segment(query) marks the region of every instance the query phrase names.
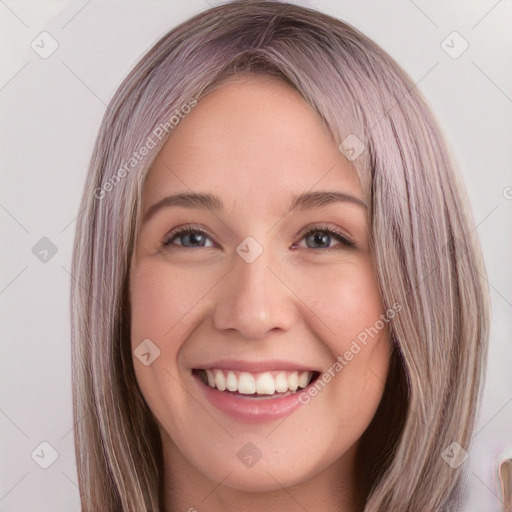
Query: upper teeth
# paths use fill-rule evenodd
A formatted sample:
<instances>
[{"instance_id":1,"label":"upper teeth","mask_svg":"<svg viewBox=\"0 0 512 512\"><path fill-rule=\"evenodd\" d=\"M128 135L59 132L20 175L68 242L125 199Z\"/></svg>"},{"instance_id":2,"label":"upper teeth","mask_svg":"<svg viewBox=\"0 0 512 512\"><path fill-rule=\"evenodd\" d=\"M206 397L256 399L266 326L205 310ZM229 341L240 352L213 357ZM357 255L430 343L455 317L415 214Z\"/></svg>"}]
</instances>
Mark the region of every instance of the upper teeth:
<instances>
[{"instance_id":1,"label":"upper teeth","mask_svg":"<svg viewBox=\"0 0 512 512\"><path fill-rule=\"evenodd\" d=\"M295 371L290 372L286 371L254 373L215 369L208 369L203 371L205 372L208 385L222 391L226 390L243 394L251 394L272 395L277 392L282 393L289 391L295 391L299 388L305 388L309 383L313 375L312 372L305 371L301 372Z\"/></svg>"}]
</instances>

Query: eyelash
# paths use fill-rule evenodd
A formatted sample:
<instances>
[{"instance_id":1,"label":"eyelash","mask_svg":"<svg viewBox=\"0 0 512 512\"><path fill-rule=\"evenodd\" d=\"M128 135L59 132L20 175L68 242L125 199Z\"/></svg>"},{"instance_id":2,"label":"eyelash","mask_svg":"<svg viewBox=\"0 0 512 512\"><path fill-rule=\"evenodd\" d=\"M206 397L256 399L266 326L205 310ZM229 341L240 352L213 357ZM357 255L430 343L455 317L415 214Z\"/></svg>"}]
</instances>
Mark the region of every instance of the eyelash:
<instances>
[{"instance_id":1,"label":"eyelash","mask_svg":"<svg viewBox=\"0 0 512 512\"><path fill-rule=\"evenodd\" d=\"M355 248L356 246L354 242L346 235L338 231L324 225L316 225L301 232L299 240L301 240L312 234L320 232L328 235L334 238L342 244L346 248ZM171 248L171 242L176 239L187 234L199 233L209 238L209 236L207 232L201 228L192 226L187 226L176 231L172 231L163 239L162 246L166 249ZM313 250L316 252L329 252L343 247L317 248L305 248ZM196 249L193 247L178 246L172 246L173 249Z\"/></svg>"},{"instance_id":2,"label":"eyelash","mask_svg":"<svg viewBox=\"0 0 512 512\"><path fill-rule=\"evenodd\" d=\"M355 248L355 243L346 235L340 231L328 227L324 225L316 225L301 232L299 236L300 236L300 240L314 233L320 232L326 234L340 242L343 247L348 248ZM311 249L317 252L328 252L336 249L336 247L332 247L330 248L325 248Z\"/></svg>"}]
</instances>

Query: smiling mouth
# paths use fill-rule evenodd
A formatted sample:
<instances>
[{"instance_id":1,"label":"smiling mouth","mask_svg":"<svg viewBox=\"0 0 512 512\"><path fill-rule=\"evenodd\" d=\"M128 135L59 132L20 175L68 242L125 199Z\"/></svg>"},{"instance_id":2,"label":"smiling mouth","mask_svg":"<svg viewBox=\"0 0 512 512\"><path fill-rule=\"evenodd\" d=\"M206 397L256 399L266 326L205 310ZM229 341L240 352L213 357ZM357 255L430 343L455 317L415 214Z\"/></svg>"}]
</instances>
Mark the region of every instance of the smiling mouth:
<instances>
[{"instance_id":1,"label":"smiling mouth","mask_svg":"<svg viewBox=\"0 0 512 512\"><path fill-rule=\"evenodd\" d=\"M205 385L218 390L246 398L266 399L287 396L298 392L305 388L319 377L319 372L313 371L287 371L283 370L259 372L250 372L220 369L211 368L213 369L194 369L192 373L198 377Z\"/></svg>"}]
</instances>

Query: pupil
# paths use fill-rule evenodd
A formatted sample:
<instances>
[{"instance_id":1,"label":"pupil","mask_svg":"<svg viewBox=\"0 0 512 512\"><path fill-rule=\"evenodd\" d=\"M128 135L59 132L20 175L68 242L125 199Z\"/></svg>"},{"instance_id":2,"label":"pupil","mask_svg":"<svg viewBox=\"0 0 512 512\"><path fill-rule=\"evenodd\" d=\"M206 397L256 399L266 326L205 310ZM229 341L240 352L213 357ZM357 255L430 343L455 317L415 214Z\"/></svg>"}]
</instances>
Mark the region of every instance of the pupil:
<instances>
[{"instance_id":1,"label":"pupil","mask_svg":"<svg viewBox=\"0 0 512 512\"><path fill-rule=\"evenodd\" d=\"M198 233L192 233L194 234L189 234L188 236L191 243L191 244L195 245L196 244L200 244L201 242L202 235Z\"/></svg>"},{"instance_id":2,"label":"pupil","mask_svg":"<svg viewBox=\"0 0 512 512\"><path fill-rule=\"evenodd\" d=\"M318 232L312 237L314 238L314 242L315 244L319 244L328 245L330 237L326 234L323 232Z\"/></svg>"}]
</instances>

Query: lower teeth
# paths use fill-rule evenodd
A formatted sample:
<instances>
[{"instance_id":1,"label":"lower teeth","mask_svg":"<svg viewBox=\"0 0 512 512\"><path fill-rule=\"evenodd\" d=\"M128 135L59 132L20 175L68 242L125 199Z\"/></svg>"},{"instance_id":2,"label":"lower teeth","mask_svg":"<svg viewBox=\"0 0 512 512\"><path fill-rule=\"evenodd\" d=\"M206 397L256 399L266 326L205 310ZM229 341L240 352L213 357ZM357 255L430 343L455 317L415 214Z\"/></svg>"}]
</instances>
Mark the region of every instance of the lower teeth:
<instances>
[{"instance_id":1,"label":"lower teeth","mask_svg":"<svg viewBox=\"0 0 512 512\"><path fill-rule=\"evenodd\" d=\"M240 397L246 398L257 399L270 399L276 397L281 397L295 392L290 391L284 392L286 393L281 393L277 392L271 395L263 394L244 394L237 392L231 392L227 390L230 393L235 394ZM300 388L296 391L298 391L302 388Z\"/></svg>"}]
</instances>

